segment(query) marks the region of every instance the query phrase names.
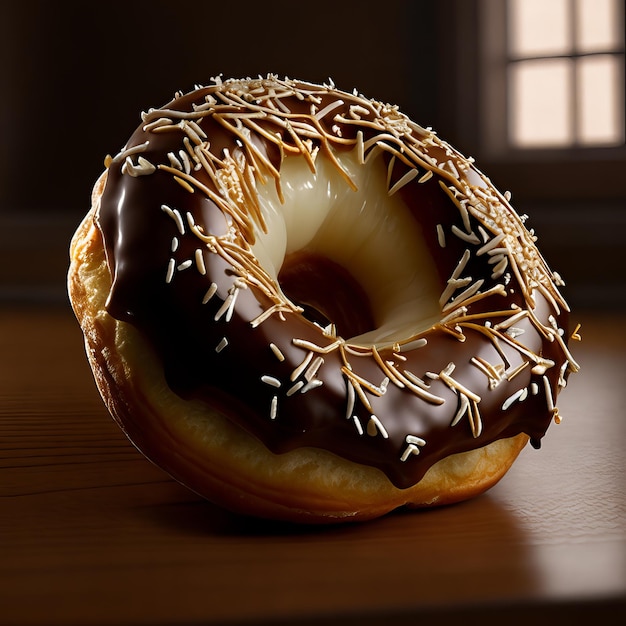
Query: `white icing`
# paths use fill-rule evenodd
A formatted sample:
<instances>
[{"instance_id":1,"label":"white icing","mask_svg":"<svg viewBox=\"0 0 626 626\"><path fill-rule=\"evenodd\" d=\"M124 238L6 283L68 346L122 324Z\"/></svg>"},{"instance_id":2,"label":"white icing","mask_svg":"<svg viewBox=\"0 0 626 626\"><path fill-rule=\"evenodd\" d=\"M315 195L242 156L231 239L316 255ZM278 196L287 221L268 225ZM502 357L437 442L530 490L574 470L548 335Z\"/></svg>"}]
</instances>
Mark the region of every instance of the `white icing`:
<instances>
[{"instance_id":1,"label":"white icing","mask_svg":"<svg viewBox=\"0 0 626 626\"><path fill-rule=\"evenodd\" d=\"M353 190L331 160L323 154L317 155L314 174L303 157L286 157L281 166L281 186L285 203L280 202L273 180L257 188L261 209L267 225L267 233L257 232L253 252L264 269L276 280L286 254L303 250L323 256L343 266L360 284L369 297L378 328L357 337L347 338L352 344L381 346L405 339L428 328L440 318L441 312L438 302L441 289L434 262L426 246L420 224L411 215L400 194L389 196L387 192L387 169L381 153L364 164L358 162L356 150L335 154L341 166L349 174L357 189Z\"/></svg>"}]
</instances>

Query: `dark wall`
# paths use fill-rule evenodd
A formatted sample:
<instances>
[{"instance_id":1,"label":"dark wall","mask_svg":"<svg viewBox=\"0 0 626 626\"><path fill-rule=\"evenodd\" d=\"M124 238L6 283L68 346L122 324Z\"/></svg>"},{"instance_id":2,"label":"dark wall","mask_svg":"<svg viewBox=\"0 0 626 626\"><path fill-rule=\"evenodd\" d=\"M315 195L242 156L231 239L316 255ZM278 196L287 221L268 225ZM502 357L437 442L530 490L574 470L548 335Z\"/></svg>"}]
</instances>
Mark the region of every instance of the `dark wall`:
<instances>
[{"instance_id":1,"label":"dark wall","mask_svg":"<svg viewBox=\"0 0 626 626\"><path fill-rule=\"evenodd\" d=\"M309 3L281 0L254 2L155 0L148 2L117 1L76 3L26 0L4 4L0 40L3 75L1 106L0 212L64 211L79 214L87 209L91 186L101 170L105 154L117 152L140 120L140 111L166 103L178 89L186 90L220 73L237 77L271 73L317 82L332 78L338 87L348 90L357 89L371 97L396 104L423 124L436 126L437 65L436 2L429 0L398 0L346 2L323 0Z\"/></svg>"}]
</instances>

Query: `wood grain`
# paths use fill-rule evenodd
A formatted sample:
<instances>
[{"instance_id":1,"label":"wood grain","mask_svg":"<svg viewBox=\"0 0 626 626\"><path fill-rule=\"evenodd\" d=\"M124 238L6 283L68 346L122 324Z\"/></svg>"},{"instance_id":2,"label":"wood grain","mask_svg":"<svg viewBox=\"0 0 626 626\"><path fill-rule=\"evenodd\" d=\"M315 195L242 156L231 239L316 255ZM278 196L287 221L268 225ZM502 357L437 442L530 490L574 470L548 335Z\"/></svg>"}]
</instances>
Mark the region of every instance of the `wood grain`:
<instances>
[{"instance_id":1,"label":"wood grain","mask_svg":"<svg viewBox=\"0 0 626 626\"><path fill-rule=\"evenodd\" d=\"M584 340L575 353L584 370L572 378L559 403L564 421L550 429L541 451L526 449L504 480L482 498L434 511L394 514L370 523L332 528L294 527L235 516L203 501L142 458L109 417L97 393L83 353L81 334L68 309L0 311L0 625L194 624L314 624L465 623L549 623L566 618L569 623L621 623L626 613L626 511L624 446L626 435L623 316L592 316L583 324Z\"/></svg>"}]
</instances>

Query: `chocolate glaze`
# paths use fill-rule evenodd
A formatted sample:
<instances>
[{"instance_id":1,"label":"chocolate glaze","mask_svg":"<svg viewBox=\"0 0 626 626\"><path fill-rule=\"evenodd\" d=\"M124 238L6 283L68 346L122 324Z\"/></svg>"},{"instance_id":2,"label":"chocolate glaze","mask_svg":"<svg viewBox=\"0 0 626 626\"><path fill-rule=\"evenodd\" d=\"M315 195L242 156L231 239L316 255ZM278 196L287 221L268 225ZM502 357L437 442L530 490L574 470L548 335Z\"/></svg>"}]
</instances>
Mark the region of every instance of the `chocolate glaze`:
<instances>
[{"instance_id":1,"label":"chocolate glaze","mask_svg":"<svg viewBox=\"0 0 626 626\"><path fill-rule=\"evenodd\" d=\"M398 488L414 485L435 462L451 454L480 447L498 439L527 432L536 447L557 411L551 407L574 364L565 348L568 315L550 274L533 246L529 256L545 287L532 294L512 270L493 279L493 257L476 251L499 230L475 212L465 217L439 183L451 183L444 164L449 161L464 169L455 180L499 198L501 219L518 229L524 229L513 210L472 165L429 132L414 125L394 142L382 137L392 148L419 140L421 153L433 160L420 165L422 173L432 168L434 176L426 182L411 181L398 191L423 230L440 274L442 292L467 248L472 252L462 275L485 279L480 292L502 284L504 290L468 303L465 315L477 315L463 326L436 324L423 334L428 344L402 353L392 347L381 349L381 357L424 381L437 403L387 378L371 351L363 356L348 355L352 372L384 390L378 394L365 389L366 403L357 395L352 407L350 383L344 370L346 354L337 348L323 353L336 339L325 335L318 324L336 321L339 333L367 330L374 324L365 293L346 275L333 271L335 287L348 287L360 303L355 316L346 308L347 300L299 283L297 267L316 277L329 274L326 262L301 256L284 266L284 291L298 304L310 305L303 313L294 307L268 316L255 327L250 323L275 303L272 297L242 276L229 260L201 243L188 226L187 212L206 234L228 238L231 222L215 199L197 189L192 194L165 169L133 177L124 165L129 148L149 144L128 158L136 165L140 156L153 165L172 163L167 154L185 151L182 128L159 132L144 126L160 116L152 112L130 139L122 154L111 163L96 220L102 234L113 282L107 303L108 313L144 332L161 356L169 386L183 398L201 398L262 441L276 454L302 446L320 447L352 461L380 468ZM193 111L194 105L205 105L207 95L215 98L215 106L193 122L205 133L214 157L242 153L250 160L248 145L216 119L215 112L243 115L268 104L254 99L274 91L292 92L280 101L307 123L312 123L310 93L316 100L317 112L340 98L344 101L318 124L335 142L314 141L310 149L341 151L355 148L358 130L365 140L385 132L372 126L337 122L337 113L347 118L352 105L369 108L369 120L405 120L397 111L372 113L380 104L331 89L270 79L204 87L168 103L161 114L178 122L172 111ZM515 323L516 335L510 342L493 337L493 328L507 316L481 316L491 311L533 308L533 314ZM294 384L307 382L303 373L292 375L310 352L305 341L320 347L310 358L323 357L309 390L289 393ZM286 155L274 141L255 133L249 141L277 171ZM495 384L472 360L476 358L510 371L527 360L530 364L511 379ZM266 132L278 134L289 148L298 144L288 130L269 120L255 120ZM464 229L468 224L483 237L477 244L449 234L453 225ZM463 388L480 397L455 425L451 425L463 401ZM218 191L207 171L201 167L190 174L213 191ZM391 167L390 187L408 171L398 159ZM184 235L162 205L181 211ZM438 224L448 233L444 249L436 236ZM236 303L228 314L223 305L235 289ZM503 411L503 404L517 391L524 394ZM212 282L218 289L206 303L201 303ZM198 271L195 256L199 248L206 273ZM166 276L172 257L177 268L168 282ZM544 358L555 363L544 371L538 366ZM285 360L278 359L270 344L277 346ZM450 378L463 385L458 389L450 385ZM215 351L224 337L228 345ZM264 168L256 162L255 176ZM280 388L266 381L280 381Z\"/></svg>"}]
</instances>

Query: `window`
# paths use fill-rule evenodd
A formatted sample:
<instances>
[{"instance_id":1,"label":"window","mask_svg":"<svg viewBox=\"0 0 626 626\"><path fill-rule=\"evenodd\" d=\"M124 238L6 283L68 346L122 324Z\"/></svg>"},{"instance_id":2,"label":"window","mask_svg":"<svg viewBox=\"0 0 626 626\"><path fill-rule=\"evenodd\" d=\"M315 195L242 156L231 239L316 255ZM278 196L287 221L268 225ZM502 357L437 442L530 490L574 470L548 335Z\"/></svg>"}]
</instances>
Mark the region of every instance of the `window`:
<instances>
[{"instance_id":1,"label":"window","mask_svg":"<svg viewBox=\"0 0 626 626\"><path fill-rule=\"evenodd\" d=\"M623 145L624 140L624 25L621 10L624 0L507 0L506 30L507 38L508 139L511 146L521 148Z\"/></svg>"},{"instance_id":2,"label":"window","mask_svg":"<svg viewBox=\"0 0 626 626\"><path fill-rule=\"evenodd\" d=\"M584 148L624 148L625 134L625 74L624 51L625 23L623 0L480 0L478 26L481 34L479 44L480 90L482 95L484 152L501 156L513 151Z\"/></svg>"}]
</instances>

